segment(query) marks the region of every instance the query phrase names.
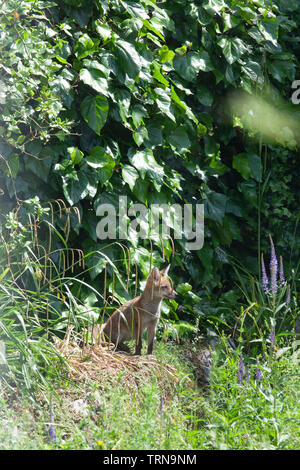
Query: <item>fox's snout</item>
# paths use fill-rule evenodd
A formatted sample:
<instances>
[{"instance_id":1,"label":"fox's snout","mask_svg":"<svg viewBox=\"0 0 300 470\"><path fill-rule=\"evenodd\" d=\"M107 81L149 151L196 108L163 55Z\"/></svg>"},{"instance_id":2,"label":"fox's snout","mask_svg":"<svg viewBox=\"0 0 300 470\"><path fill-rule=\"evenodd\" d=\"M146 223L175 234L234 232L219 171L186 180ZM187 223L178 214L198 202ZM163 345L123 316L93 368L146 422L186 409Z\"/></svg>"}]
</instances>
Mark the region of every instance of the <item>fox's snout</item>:
<instances>
[{"instance_id":1,"label":"fox's snout","mask_svg":"<svg viewBox=\"0 0 300 470\"><path fill-rule=\"evenodd\" d=\"M175 290L170 291L172 292L164 293L164 295L167 299L168 298L174 299L176 297L177 293Z\"/></svg>"}]
</instances>

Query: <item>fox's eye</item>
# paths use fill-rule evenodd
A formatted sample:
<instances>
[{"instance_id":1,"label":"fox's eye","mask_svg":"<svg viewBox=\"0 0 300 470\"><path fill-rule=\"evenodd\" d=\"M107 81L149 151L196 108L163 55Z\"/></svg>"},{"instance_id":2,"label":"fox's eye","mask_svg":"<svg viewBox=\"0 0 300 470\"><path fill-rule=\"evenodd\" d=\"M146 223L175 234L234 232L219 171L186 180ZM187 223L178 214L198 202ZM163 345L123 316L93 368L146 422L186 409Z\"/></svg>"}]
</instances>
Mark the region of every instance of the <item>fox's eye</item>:
<instances>
[{"instance_id":1,"label":"fox's eye","mask_svg":"<svg viewBox=\"0 0 300 470\"><path fill-rule=\"evenodd\" d=\"M160 286L164 289L168 288L168 286Z\"/></svg>"}]
</instances>

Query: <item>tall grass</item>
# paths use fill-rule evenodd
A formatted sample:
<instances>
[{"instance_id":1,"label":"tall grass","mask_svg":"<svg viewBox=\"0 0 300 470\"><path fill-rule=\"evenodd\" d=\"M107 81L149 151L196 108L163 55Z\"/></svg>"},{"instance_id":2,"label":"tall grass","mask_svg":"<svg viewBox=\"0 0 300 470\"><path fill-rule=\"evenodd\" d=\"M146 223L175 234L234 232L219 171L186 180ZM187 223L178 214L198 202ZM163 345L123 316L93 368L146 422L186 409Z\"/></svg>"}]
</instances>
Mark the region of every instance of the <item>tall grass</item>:
<instances>
[{"instance_id":1,"label":"tall grass","mask_svg":"<svg viewBox=\"0 0 300 470\"><path fill-rule=\"evenodd\" d=\"M12 391L19 390L34 391L37 387L48 391L51 386L51 374L60 374L61 370L58 365L64 366L65 359L59 354L52 341L53 336L63 337L69 330L82 341L88 340L88 327L93 325L103 313L103 295L83 279L89 268L85 268L85 260L90 254L84 257L81 250L68 249L66 241L70 227L65 223L66 232L61 233L53 224L53 214L49 216L49 208L43 208L37 199L27 201L25 212L21 206L1 220L0 263L0 331L1 353L1 385L7 387ZM86 299L81 299L75 294L82 288L93 294L93 301L100 300L100 306L91 306ZM103 253L98 253L104 265L109 264L120 279L120 274L113 262Z\"/></svg>"}]
</instances>

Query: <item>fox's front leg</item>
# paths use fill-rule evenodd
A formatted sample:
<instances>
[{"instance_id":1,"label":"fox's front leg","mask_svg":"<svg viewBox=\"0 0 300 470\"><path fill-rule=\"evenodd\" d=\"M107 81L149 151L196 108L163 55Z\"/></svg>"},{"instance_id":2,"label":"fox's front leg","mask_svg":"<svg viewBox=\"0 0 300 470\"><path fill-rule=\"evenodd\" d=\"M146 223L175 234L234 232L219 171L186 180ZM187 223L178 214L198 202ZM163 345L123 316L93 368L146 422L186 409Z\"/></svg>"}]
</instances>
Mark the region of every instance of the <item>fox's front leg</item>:
<instances>
[{"instance_id":1,"label":"fox's front leg","mask_svg":"<svg viewBox=\"0 0 300 470\"><path fill-rule=\"evenodd\" d=\"M142 335L139 336L141 337L137 340L136 345L135 355L141 355L142 345Z\"/></svg>"},{"instance_id":2,"label":"fox's front leg","mask_svg":"<svg viewBox=\"0 0 300 470\"><path fill-rule=\"evenodd\" d=\"M148 328L148 347L147 354L150 354L150 356L153 352L153 348L155 336L157 324L157 321L155 321L149 325Z\"/></svg>"},{"instance_id":3,"label":"fox's front leg","mask_svg":"<svg viewBox=\"0 0 300 470\"><path fill-rule=\"evenodd\" d=\"M141 318L139 314L138 314L136 318L136 320L137 318L135 335L136 339L136 346L135 355L141 355L142 345L142 336L143 330L141 322Z\"/></svg>"}]
</instances>

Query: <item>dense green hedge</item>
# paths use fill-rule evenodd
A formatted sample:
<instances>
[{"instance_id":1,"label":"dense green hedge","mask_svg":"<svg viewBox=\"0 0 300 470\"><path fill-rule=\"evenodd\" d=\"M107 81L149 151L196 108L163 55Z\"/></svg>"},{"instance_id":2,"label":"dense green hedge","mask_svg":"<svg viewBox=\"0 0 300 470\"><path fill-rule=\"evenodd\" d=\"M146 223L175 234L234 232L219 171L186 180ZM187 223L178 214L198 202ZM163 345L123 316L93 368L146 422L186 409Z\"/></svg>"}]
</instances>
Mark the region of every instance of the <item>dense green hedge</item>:
<instances>
[{"instance_id":1,"label":"dense green hedge","mask_svg":"<svg viewBox=\"0 0 300 470\"><path fill-rule=\"evenodd\" d=\"M243 122L243 115L232 116L228 99L234 90L241 89L246 96L263 97L275 112L283 111L298 124L299 107L289 102L299 66L299 47L298 27L300 11L297 1L279 0L202 0L131 1L119 0L75 0L53 1L8 0L1 3L1 75L0 106L1 120L0 167L1 209L4 214L21 202L37 195L45 206L48 200L64 199L68 206L76 205L81 215L71 212L70 246L83 249L85 254L103 249L108 243L98 240L96 234L96 209L102 201L117 204L119 195L126 195L129 203L205 203L205 243L201 250L189 253L179 239L175 243L176 252L172 267L175 283L182 282L181 293L188 292L190 287L203 299L217 293L217 301L237 302L239 294L232 291L234 280L229 255L243 263L248 271L257 274L260 250L267 251L269 232L286 261L286 268L299 254L299 239L297 235L299 180L295 127L268 123L269 133L261 134L255 125L255 108L250 130ZM131 251L132 263L136 262L145 276L149 267L150 244L131 237L127 244ZM103 263L96 254L86 260L92 282L98 287L103 281ZM197 305L199 298L189 294L184 297L186 319L205 311L205 303ZM122 249L116 243L104 251L113 260L121 259ZM160 240L153 240L155 262L162 264ZM172 244L167 238L164 242L164 253L171 260ZM55 224L63 230L65 224L57 209Z\"/></svg>"}]
</instances>

